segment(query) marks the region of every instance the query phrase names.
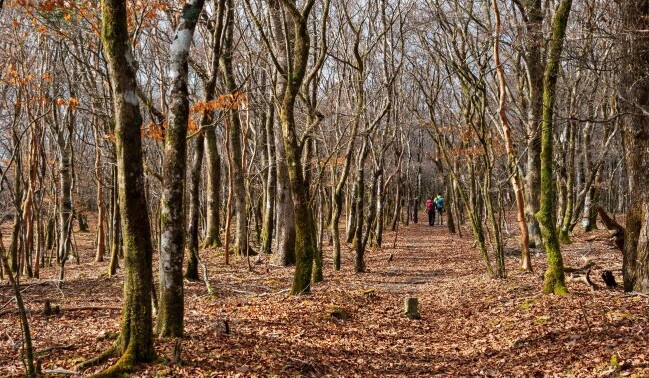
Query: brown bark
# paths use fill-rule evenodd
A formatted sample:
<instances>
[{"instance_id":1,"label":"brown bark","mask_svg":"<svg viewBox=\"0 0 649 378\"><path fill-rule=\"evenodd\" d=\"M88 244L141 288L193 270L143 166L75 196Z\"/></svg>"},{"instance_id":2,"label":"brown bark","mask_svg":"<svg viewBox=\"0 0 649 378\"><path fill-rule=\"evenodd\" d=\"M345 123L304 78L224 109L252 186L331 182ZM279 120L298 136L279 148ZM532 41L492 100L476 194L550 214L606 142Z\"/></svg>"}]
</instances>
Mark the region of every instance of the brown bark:
<instances>
[{"instance_id":1,"label":"brown bark","mask_svg":"<svg viewBox=\"0 0 649 378\"><path fill-rule=\"evenodd\" d=\"M524 271L532 271L531 259L529 249L529 235L528 228L525 222L525 203L523 195L524 190L523 184L517 163L517 154L513 142L511 126L507 114L506 104L507 98L507 91L504 71L500 59L500 44L499 42L501 30L500 14L497 1L492 2L494 13L495 22L494 51L494 61L498 78L499 92L499 106L498 113L505 142L508 160L508 165L511 176L511 183L516 199L517 220L521 233L521 266Z\"/></svg>"},{"instance_id":2,"label":"brown bark","mask_svg":"<svg viewBox=\"0 0 649 378\"><path fill-rule=\"evenodd\" d=\"M233 192L236 216L235 221L235 237L236 235L235 254L243 256L247 255L249 248L248 242L247 223L248 202L245 181L245 168L243 158L243 149L245 149L245 143L242 144L241 124L237 108L238 107L234 106L227 110L229 119L229 125L228 142L231 156L230 167L233 183ZM228 0L228 23L225 28L223 51L220 61L221 69L224 76L226 91L231 95L235 96L238 88L235 79L232 58L233 53L234 9L234 5L232 0Z\"/></svg>"},{"instance_id":3,"label":"brown bark","mask_svg":"<svg viewBox=\"0 0 649 378\"><path fill-rule=\"evenodd\" d=\"M105 219L104 196L103 191L104 185L103 178L100 143L98 127L96 120L93 128L95 143L95 177L97 185L97 195L96 193L98 211L97 222L97 247L95 257L95 262L102 262L105 254L105 232L104 227Z\"/></svg>"},{"instance_id":4,"label":"brown bark","mask_svg":"<svg viewBox=\"0 0 649 378\"><path fill-rule=\"evenodd\" d=\"M136 66L131 49L127 23L126 1L122 0L104 0L102 4L102 40L108 65L114 105L115 119L116 150L120 209L125 251L125 270L124 293L121 329L118 346L121 357L116 364L97 376L113 376L126 371L130 371L135 363L152 361L155 357L153 345L151 296L153 286L151 234L147 212L142 210L148 208L145 195L142 152L141 129L142 121L136 89Z\"/></svg>"},{"instance_id":5,"label":"brown bark","mask_svg":"<svg viewBox=\"0 0 649 378\"><path fill-rule=\"evenodd\" d=\"M621 113L626 115L623 119L623 140L625 152L625 161L627 172L627 183L629 203L627 212L624 239L623 270L625 291L633 291L649 293L649 189L649 129L647 125L649 121L649 81L646 76L649 65L649 40L646 32L649 28L649 0L629 0L622 3L622 18L625 31L622 35L624 39L622 44L624 56L619 92L621 103Z\"/></svg>"}]
</instances>

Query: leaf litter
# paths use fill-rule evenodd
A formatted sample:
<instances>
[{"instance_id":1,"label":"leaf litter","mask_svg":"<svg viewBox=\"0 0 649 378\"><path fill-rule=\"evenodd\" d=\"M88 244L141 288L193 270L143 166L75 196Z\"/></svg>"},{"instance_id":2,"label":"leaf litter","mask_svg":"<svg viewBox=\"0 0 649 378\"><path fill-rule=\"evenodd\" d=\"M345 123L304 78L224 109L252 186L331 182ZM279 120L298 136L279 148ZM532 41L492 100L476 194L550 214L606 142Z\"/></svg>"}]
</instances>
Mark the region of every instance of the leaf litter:
<instances>
[{"instance_id":1,"label":"leaf litter","mask_svg":"<svg viewBox=\"0 0 649 378\"><path fill-rule=\"evenodd\" d=\"M353 273L353 250L343 248L343 269L339 272L331 271L331 247L325 244L325 281L314 285L311 294L294 297L286 295L292 280L292 269L271 265L263 255L259 261L252 257L252 272L245 258L237 258L231 266L224 266L221 250L201 250L201 257L207 266L215 295L210 297L203 282L185 282L185 337L181 342L181 362L173 362L175 340L155 340L158 362L138 366L132 377L290 377L487 376L579 377L642 376L649 375L648 297L624 293L621 288L607 289L598 277L603 269L610 269L621 283L621 254L608 244L606 231L595 231L599 237L576 235L572 244L562 246L566 265L577 267L592 261L591 279L600 287L593 291L581 282L569 282L570 296L562 297L541 295L544 256L541 250L533 250L534 273L521 273L516 253L507 254L508 279L489 280L478 252L466 235L464 240L447 232L446 228L414 224L400 229L396 249L388 242L381 248L370 248L366 255L367 273ZM113 343L120 324L123 275L106 278L107 263L93 263L92 234L80 234L78 241L82 264L67 263L66 282L60 291L50 280L57 275L57 266L42 269L42 280L21 279L35 348L45 371L57 369L75 371L75 365L104 351ZM20 324L9 286L1 285L0 294L0 338L0 377L23 377ZM403 300L408 295L419 299L421 319L412 321L403 314ZM41 312L45 298L62 307L60 315L46 316ZM77 372L83 376L98 371L116 360L112 359L103 365ZM508 249L515 249L516 237L508 239ZM393 240L394 234L387 233L385 240Z\"/></svg>"}]
</instances>

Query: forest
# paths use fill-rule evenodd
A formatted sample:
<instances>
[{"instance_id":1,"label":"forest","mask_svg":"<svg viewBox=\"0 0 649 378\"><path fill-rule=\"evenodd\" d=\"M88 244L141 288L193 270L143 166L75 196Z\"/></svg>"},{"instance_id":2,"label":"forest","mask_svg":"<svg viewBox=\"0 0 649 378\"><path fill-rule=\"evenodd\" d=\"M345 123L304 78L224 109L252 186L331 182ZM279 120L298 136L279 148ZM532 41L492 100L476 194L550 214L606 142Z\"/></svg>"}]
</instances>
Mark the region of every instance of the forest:
<instances>
[{"instance_id":1,"label":"forest","mask_svg":"<svg viewBox=\"0 0 649 378\"><path fill-rule=\"evenodd\" d=\"M261 377L474 376L647 377L649 368L649 0L187 0L178 4L161 0L0 0L0 377Z\"/></svg>"}]
</instances>

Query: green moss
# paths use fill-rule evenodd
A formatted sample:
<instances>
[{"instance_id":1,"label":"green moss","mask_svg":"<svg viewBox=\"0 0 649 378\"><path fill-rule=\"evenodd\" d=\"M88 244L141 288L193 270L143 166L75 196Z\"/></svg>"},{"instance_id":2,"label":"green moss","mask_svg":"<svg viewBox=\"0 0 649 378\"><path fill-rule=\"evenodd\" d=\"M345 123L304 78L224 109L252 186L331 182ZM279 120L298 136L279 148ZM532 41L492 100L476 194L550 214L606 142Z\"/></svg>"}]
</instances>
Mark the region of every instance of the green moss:
<instances>
[{"instance_id":1,"label":"green moss","mask_svg":"<svg viewBox=\"0 0 649 378\"><path fill-rule=\"evenodd\" d=\"M570 240L569 230L566 228L562 228L558 231L558 235L559 241L561 244L571 244L571 238Z\"/></svg>"},{"instance_id":2,"label":"green moss","mask_svg":"<svg viewBox=\"0 0 649 378\"><path fill-rule=\"evenodd\" d=\"M535 306L537 302L536 301L535 299L531 298L527 298L519 305L519 309L526 311Z\"/></svg>"},{"instance_id":3,"label":"green moss","mask_svg":"<svg viewBox=\"0 0 649 378\"><path fill-rule=\"evenodd\" d=\"M80 363L75 366L77 370L78 370L93 366L98 365L104 362L109 358L115 355L119 348L119 341L115 343L105 351L98 356L94 358L84 361Z\"/></svg>"},{"instance_id":4,"label":"green moss","mask_svg":"<svg viewBox=\"0 0 649 378\"><path fill-rule=\"evenodd\" d=\"M563 0L556 12L553 26L553 30L544 77L543 94L543 110L541 140L541 189L540 208L536 216L540 225L547 257L548 265L545 275L543 292L547 294L566 295L567 291L563 269L563 262L555 224L554 207L555 197L553 171L553 120L555 97L555 91L560 60L569 15L573 0Z\"/></svg>"},{"instance_id":5,"label":"green moss","mask_svg":"<svg viewBox=\"0 0 649 378\"><path fill-rule=\"evenodd\" d=\"M349 314L346 309L343 308L335 305L330 305L330 307L328 313L330 317L335 318L341 320L347 319L349 318Z\"/></svg>"},{"instance_id":6,"label":"green moss","mask_svg":"<svg viewBox=\"0 0 649 378\"><path fill-rule=\"evenodd\" d=\"M609 364L609 365L617 370L619 370L620 366L619 359L618 361L618 356L616 352L613 352L610 359Z\"/></svg>"},{"instance_id":7,"label":"green moss","mask_svg":"<svg viewBox=\"0 0 649 378\"><path fill-rule=\"evenodd\" d=\"M195 22L197 21L201 11L202 5L201 3L201 7L195 6L193 6L189 4L185 4L182 11L182 17L188 21L191 22Z\"/></svg>"},{"instance_id":8,"label":"green moss","mask_svg":"<svg viewBox=\"0 0 649 378\"><path fill-rule=\"evenodd\" d=\"M206 232L206 236L201 246L203 248L218 248L222 247L222 242L221 242L219 233L218 229L210 227Z\"/></svg>"}]
</instances>

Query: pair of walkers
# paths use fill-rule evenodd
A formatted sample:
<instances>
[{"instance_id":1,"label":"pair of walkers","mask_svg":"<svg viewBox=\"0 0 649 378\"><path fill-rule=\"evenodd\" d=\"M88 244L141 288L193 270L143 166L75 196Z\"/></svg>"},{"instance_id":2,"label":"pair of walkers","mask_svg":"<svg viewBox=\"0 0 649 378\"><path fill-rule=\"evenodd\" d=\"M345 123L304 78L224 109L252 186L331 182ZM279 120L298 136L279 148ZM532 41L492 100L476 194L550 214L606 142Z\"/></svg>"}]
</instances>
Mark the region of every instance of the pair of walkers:
<instances>
[{"instance_id":1,"label":"pair of walkers","mask_svg":"<svg viewBox=\"0 0 649 378\"><path fill-rule=\"evenodd\" d=\"M439 214L439 223L442 224L442 214L444 211L444 200L440 193L433 199L432 197L428 197L426 203L426 212L428 215L429 222L429 226L434 226L435 224L436 213Z\"/></svg>"}]
</instances>

